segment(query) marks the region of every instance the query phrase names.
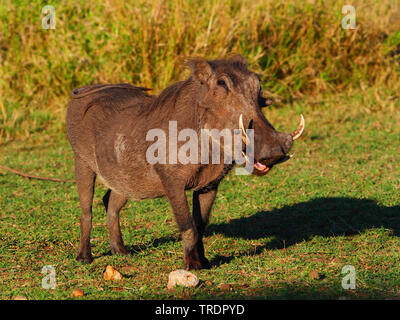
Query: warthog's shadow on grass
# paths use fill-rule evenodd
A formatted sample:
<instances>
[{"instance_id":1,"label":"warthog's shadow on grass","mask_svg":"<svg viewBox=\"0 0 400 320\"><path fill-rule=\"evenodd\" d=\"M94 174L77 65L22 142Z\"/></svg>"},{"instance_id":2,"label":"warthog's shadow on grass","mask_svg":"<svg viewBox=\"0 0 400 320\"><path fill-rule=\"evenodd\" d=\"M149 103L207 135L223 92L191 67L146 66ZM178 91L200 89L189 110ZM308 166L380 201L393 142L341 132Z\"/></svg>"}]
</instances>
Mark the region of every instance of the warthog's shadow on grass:
<instances>
[{"instance_id":1,"label":"warthog's shadow on grass","mask_svg":"<svg viewBox=\"0 0 400 320\"><path fill-rule=\"evenodd\" d=\"M261 253L265 249L281 249L306 240L313 236L321 236L326 237L343 235L347 236L357 234L368 229L381 227L393 230L394 235L400 236L400 206L388 207L383 207L371 200L347 198L318 198L313 200L269 211L260 211L248 217L233 219L228 223L212 224L207 228L206 235L221 234L231 237L256 240L270 237L274 239L260 246L254 251L254 255ZM214 266L229 262L236 257L217 256L211 262Z\"/></svg>"}]
</instances>

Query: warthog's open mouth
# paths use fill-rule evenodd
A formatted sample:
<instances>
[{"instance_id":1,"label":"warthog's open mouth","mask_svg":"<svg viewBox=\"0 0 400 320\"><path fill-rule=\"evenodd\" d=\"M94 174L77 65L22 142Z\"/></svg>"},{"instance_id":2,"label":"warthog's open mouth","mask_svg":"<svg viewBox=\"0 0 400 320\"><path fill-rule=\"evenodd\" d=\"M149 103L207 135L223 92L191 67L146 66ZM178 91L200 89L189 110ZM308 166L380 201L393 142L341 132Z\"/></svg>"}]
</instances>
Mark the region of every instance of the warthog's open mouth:
<instances>
[{"instance_id":1,"label":"warthog's open mouth","mask_svg":"<svg viewBox=\"0 0 400 320\"><path fill-rule=\"evenodd\" d=\"M263 175L267 174L273 166L268 166L257 161L256 161L254 165L254 170L255 168L254 174L262 176ZM292 153L291 155L287 155L283 157L276 162L275 161L274 165L282 163L287 161L294 156L293 155Z\"/></svg>"},{"instance_id":2,"label":"warthog's open mouth","mask_svg":"<svg viewBox=\"0 0 400 320\"><path fill-rule=\"evenodd\" d=\"M280 159L272 165L268 165L270 166L261 163L255 160L253 174L255 174L261 176L267 174L274 165L282 163L288 161L291 157L292 159L293 155L287 155ZM247 162L250 162L246 154L242 153L245 158Z\"/></svg>"},{"instance_id":3,"label":"warthog's open mouth","mask_svg":"<svg viewBox=\"0 0 400 320\"><path fill-rule=\"evenodd\" d=\"M277 160L274 164L270 165L264 164L254 159L254 169L253 174L260 176L267 174L274 165L286 162L287 161L292 158L294 154L290 154L283 157ZM302 114L300 122L298 127L295 131L290 134L293 140L298 139L302 134L304 130L305 126L305 120ZM239 127L242 132L242 141L246 144L250 139L247 134L244 128L243 122L242 115L240 115L239 120ZM242 151L242 153L247 163L252 163L246 153Z\"/></svg>"},{"instance_id":4,"label":"warthog's open mouth","mask_svg":"<svg viewBox=\"0 0 400 320\"><path fill-rule=\"evenodd\" d=\"M267 166L262 164L258 162L257 161L254 165L254 169L256 169L252 172L257 175L262 176L268 173L272 167L273 166Z\"/></svg>"}]
</instances>

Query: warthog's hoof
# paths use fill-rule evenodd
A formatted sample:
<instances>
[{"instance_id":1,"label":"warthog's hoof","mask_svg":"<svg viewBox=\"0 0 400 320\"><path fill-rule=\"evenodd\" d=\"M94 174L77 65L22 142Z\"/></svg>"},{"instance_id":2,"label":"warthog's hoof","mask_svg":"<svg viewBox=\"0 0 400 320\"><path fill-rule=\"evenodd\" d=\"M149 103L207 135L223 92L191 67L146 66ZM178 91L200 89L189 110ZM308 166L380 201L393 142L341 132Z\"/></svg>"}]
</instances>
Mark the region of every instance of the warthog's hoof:
<instances>
[{"instance_id":1,"label":"warthog's hoof","mask_svg":"<svg viewBox=\"0 0 400 320\"><path fill-rule=\"evenodd\" d=\"M210 262L204 257L200 258L198 253L196 249L194 249L186 254L184 257L183 265L184 269L188 270L192 270L209 269L211 266Z\"/></svg>"},{"instance_id":2,"label":"warthog's hoof","mask_svg":"<svg viewBox=\"0 0 400 320\"><path fill-rule=\"evenodd\" d=\"M117 254L124 255L128 255L129 253L129 252L125 246L121 245L122 246L111 246L111 251L112 255Z\"/></svg>"},{"instance_id":3,"label":"warthog's hoof","mask_svg":"<svg viewBox=\"0 0 400 320\"><path fill-rule=\"evenodd\" d=\"M76 256L76 260L85 264L90 264L93 260L93 256L92 258L91 254L87 255L88 254L84 255L83 253L79 253L77 257Z\"/></svg>"},{"instance_id":4,"label":"warthog's hoof","mask_svg":"<svg viewBox=\"0 0 400 320\"><path fill-rule=\"evenodd\" d=\"M200 261L196 261L192 260L194 261L185 261L183 266L185 270L198 270L202 269L202 265Z\"/></svg>"}]
</instances>

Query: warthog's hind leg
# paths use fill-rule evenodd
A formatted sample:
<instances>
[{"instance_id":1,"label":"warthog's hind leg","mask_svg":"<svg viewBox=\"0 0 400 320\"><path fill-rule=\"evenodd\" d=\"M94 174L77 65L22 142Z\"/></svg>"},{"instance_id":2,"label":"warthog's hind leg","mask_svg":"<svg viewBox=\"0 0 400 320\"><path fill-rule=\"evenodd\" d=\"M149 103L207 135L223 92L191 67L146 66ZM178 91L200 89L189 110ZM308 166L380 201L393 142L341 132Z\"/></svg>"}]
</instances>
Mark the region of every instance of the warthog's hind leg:
<instances>
[{"instance_id":1,"label":"warthog's hind leg","mask_svg":"<svg viewBox=\"0 0 400 320\"><path fill-rule=\"evenodd\" d=\"M122 235L120 230L119 213L121 209L127 202L127 198L118 194L118 193L109 189L103 198L103 202L105 206L107 213L107 222L110 234L110 241L111 253L113 254L117 253L122 254L127 254L129 253L123 243Z\"/></svg>"},{"instance_id":2,"label":"warthog's hind leg","mask_svg":"<svg viewBox=\"0 0 400 320\"><path fill-rule=\"evenodd\" d=\"M80 205L82 212L80 226L81 224L81 236L79 249L78 254L76 260L80 261L84 263L89 263L93 261L91 253L90 240L90 234L92 226L92 205L94 190L95 179L96 175L86 164L83 160L76 156L75 159L75 175L79 196L80 201Z\"/></svg>"}]
</instances>

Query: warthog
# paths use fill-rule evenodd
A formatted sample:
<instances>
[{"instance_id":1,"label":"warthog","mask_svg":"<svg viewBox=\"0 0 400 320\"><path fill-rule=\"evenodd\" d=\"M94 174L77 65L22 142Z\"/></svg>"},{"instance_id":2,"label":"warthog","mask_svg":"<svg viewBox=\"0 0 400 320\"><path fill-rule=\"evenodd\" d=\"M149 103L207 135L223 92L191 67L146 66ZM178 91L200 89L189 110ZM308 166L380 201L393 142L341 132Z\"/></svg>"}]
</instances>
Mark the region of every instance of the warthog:
<instances>
[{"instance_id":1,"label":"warthog","mask_svg":"<svg viewBox=\"0 0 400 320\"><path fill-rule=\"evenodd\" d=\"M207 224L219 184L235 163L172 163L150 163L146 158L146 152L152 143L145 138L149 130L156 128L168 133L169 121L176 121L178 130L188 128L197 132L204 128L223 130L242 129L243 135L250 126L254 135L254 144L251 155L254 159L254 174L264 175L276 164L288 159L287 154L295 139L300 136L304 128L303 118L298 128L291 134L277 132L264 116L260 109L270 102L261 95L259 76L249 70L243 57L238 55L229 59L208 61L198 58L187 60L192 73L187 80L178 82L165 89L159 96L148 95L145 88L131 86L127 84L86 86L73 91L67 113L66 124L67 133L75 155L75 174L82 212L81 221L81 238L77 260L89 264L92 260L90 238L95 177L99 178L109 189L103 199L106 209L110 239L111 253L128 254L120 232L119 213L129 198L138 200L166 196L170 202L183 242L184 250L183 263L186 270L211 267L205 256L202 237ZM193 190L193 211L191 216L185 190ZM243 150L248 150L244 143Z\"/></svg>"}]
</instances>

